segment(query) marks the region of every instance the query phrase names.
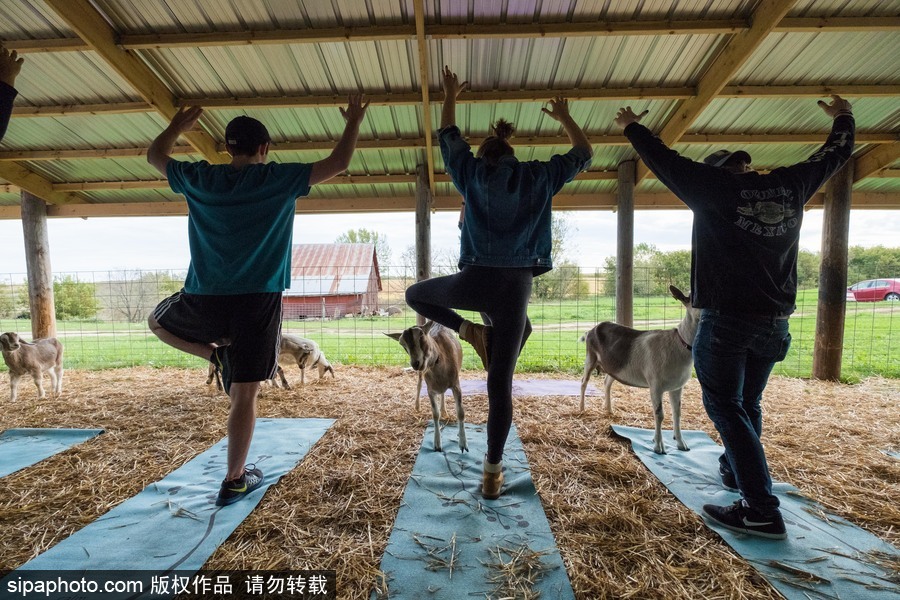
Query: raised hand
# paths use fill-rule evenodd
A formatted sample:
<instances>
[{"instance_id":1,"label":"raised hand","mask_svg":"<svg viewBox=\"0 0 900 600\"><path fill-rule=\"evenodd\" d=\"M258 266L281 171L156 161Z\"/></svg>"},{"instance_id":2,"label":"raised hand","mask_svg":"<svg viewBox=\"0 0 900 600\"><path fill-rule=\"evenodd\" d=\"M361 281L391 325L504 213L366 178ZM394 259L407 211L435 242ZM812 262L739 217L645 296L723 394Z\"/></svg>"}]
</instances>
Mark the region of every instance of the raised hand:
<instances>
[{"instance_id":1,"label":"raised hand","mask_svg":"<svg viewBox=\"0 0 900 600\"><path fill-rule=\"evenodd\" d=\"M832 101L830 104L820 100L816 103L828 116L832 118L836 117L839 113L850 113L852 108L850 103L846 100L835 94L831 94Z\"/></svg>"},{"instance_id":2,"label":"raised hand","mask_svg":"<svg viewBox=\"0 0 900 600\"><path fill-rule=\"evenodd\" d=\"M456 99L461 92L469 88L469 82L467 81L459 82L457 75L450 70L449 66L445 66L442 73L443 79L443 89L445 94L445 98L451 98Z\"/></svg>"},{"instance_id":3,"label":"raised hand","mask_svg":"<svg viewBox=\"0 0 900 600\"><path fill-rule=\"evenodd\" d=\"M19 58L16 50L10 51L0 45L0 81L14 87L15 80L21 69L24 62L24 58Z\"/></svg>"},{"instance_id":4,"label":"raised hand","mask_svg":"<svg viewBox=\"0 0 900 600\"><path fill-rule=\"evenodd\" d=\"M649 110L645 110L639 114L635 114L630 106L619 109L613 122L620 127L623 128L632 123L639 122L643 117L649 113Z\"/></svg>"},{"instance_id":5,"label":"raised hand","mask_svg":"<svg viewBox=\"0 0 900 600\"><path fill-rule=\"evenodd\" d=\"M549 110L544 107L540 108L542 112L558 122L561 122L565 119L570 118L568 103L568 99L558 96L547 101L550 106Z\"/></svg>"},{"instance_id":6,"label":"raised hand","mask_svg":"<svg viewBox=\"0 0 900 600\"><path fill-rule=\"evenodd\" d=\"M360 94L356 94L348 96L348 105L346 109L342 107L340 110L341 114L347 123L352 123L357 124L361 123L365 115L367 109L369 105L369 101L363 103L364 95Z\"/></svg>"},{"instance_id":7,"label":"raised hand","mask_svg":"<svg viewBox=\"0 0 900 600\"><path fill-rule=\"evenodd\" d=\"M183 106L179 110L172 118L170 124L170 128L181 133L185 133L193 129L203 112L202 108L198 106L191 106L187 107Z\"/></svg>"}]
</instances>

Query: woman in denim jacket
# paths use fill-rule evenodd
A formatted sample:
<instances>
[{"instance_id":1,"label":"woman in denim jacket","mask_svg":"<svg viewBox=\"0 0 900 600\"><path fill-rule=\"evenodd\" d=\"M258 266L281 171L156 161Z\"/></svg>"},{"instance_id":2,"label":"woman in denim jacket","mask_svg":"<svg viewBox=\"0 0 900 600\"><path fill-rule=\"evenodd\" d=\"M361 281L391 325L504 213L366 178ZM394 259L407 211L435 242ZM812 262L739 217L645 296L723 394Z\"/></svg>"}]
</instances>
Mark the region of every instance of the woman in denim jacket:
<instances>
[{"instance_id":1,"label":"woman in denim jacket","mask_svg":"<svg viewBox=\"0 0 900 600\"><path fill-rule=\"evenodd\" d=\"M512 125L502 120L494 126L495 135L487 138L474 155L455 123L456 97L468 86L445 66L443 73L444 100L439 138L446 170L464 199L459 273L423 281L406 289L407 304L425 317L452 329L474 347L487 371L489 407L482 493L485 498L494 499L500 497L503 480L502 467L503 450L512 422L512 379L527 320L527 307L532 288L532 278L551 270L551 198L590 163L592 148L585 135L569 114L567 99L558 97L549 101L550 108L541 111L561 124L573 147L565 154L555 155L548 161L518 162L508 139L513 131ZM491 325L485 326L464 319L452 309L477 311L488 315Z\"/></svg>"}]
</instances>

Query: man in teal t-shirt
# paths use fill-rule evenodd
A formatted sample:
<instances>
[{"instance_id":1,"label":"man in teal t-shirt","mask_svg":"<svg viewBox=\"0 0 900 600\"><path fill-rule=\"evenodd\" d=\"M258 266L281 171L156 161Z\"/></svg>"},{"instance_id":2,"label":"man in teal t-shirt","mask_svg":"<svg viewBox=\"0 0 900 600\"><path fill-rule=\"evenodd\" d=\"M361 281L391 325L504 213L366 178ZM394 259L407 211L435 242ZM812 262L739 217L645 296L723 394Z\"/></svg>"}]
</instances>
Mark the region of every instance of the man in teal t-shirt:
<instances>
[{"instance_id":1,"label":"man in teal t-shirt","mask_svg":"<svg viewBox=\"0 0 900 600\"><path fill-rule=\"evenodd\" d=\"M188 231L191 260L183 290L161 302L147 321L152 332L164 342L180 350L208 360L222 370L223 384L232 401L228 422L228 469L215 504L222 506L234 503L262 485L263 473L254 465L245 465L253 433L260 382L275 376L281 327L281 295L290 283L293 218L296 198L308 194L311 186L326 181L348 168L368 104L359 96L351 96L348 107L340 110L347 123L341 138L329 156L314 163L268 163L268 155L271 139L263 123L243 115L232 120L225 129L226 148L232 159L229 164L177 161L170 156L180 134L190 132L204 112L200 107L182 108L147 150L148 162L165 175L173 191L184 195L188 208Z\"/></svg>"}]
</instances>

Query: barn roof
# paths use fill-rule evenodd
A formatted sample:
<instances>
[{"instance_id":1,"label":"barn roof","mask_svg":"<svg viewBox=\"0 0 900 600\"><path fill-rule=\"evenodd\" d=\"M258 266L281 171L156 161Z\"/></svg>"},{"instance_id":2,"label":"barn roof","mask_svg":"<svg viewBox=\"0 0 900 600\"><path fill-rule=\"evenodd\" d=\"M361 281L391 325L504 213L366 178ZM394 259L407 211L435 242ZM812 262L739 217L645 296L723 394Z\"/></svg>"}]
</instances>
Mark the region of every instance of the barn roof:
<instances>
[{"instance_id":1,"label":"barn roof","mask_svg":"<svg viewBox=\"0 0 900 600\"><path fill-rule=\"evenodd\" d=\"M559 125L539 112L543 101L559 93L573 100L573 117L584 126L596 150L592 168L566 187L555 203L558 208L614 208L617 164L635 154L611 121L621 104L651 110L644 122L681 153L695 159L723 146L750 146L756 167L764 169L806 158L824 139L830 125L814 102L836 91L854 103L858 134L853 207L900 207L900 8L896 0L849 2L845 0L579 0L467 1L457 0L241 0L1 0L0 39L27 57L12 121L0 153L0 218L18 218L21 188L51 202L50 216L184 214L186 207L145 160L145 150L180 105L199 104L207 108L199 130L182 137L176 152L185 160L224 161L223 128L233 116L249 113L266 123L277 144L271 156L275 161L315 161L326 156L344 128L339 108L349 93L365 92L372 101L349 172L315 189L297 208L308 212L413 210L418 171L433 191L435 209L454 210L459 204L434 142L441 102L440 67L450 64L473 89L461 97L457 121L475 144L488 133L488 123L502 116L518 124L517 153L522 158L546 158L568 145ZM636 208L681 206L639 165Z\"/></svg>"},{"instance_id":2,"label":"barn roof","mask_svg":"<svg viewBox=\"0 0 900 600\"><path fill-rule=\"evenodd\" d=\"M375 244L351 243L336 243L334 244L297 244L292 247L292 263L291 286L284 294L290 296L332 296L364 294L369 291L370 280L374 277L379 292L382 288L376 253Z\"/></svg>"}]
</instances>

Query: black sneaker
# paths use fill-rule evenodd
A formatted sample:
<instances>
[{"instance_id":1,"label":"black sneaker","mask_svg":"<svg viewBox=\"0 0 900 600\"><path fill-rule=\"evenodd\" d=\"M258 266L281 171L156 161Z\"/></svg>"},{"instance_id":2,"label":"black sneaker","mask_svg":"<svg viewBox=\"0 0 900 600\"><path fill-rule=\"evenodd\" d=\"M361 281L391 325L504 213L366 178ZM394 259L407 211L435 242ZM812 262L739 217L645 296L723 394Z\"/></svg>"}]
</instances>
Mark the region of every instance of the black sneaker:
<instances>
[{"instance_id":1,"label":"black sneaker","mask_svg":"<svg viewBox=\"0 0 900 600\"><path fill-rule=\"evenodd\" d=\"M730 530L749 535L771 539L783 539L787 538L786 529L780 511L776 511L773 515L765 516L750 508L742 500L738 500L734 504L726 506L720 506L708 504L703 506L703 514L714 522Z\"/></svg>"},{"instance_id":2,"label":"black sneaker","mask_svg":"<svg viewBox=\"0 0 900 600\"><path fill-rule=\"evenodd\" d=\"M739 492L739 490L734 473L730 471L725 470L723 466L720 463L719 469L719 473L721 477L723 487L732 492Z\"/></svg>"},{"instance_id":3,"label":"black sneaker","mask_svg":"<svg viewBox=\"0 0 900 600\"><path fill-rule=\"evenodd\" d=\"M230 393L230 386L232 382L232 375L230 366L230 362L228 357L227 346L220 346L215 348L210 358L210 362L215 366L217 371L221 373L222 384L226 394Z\"/></svg>"},{"instance_id":4,"label":"black sneaker","mask_svg":"<svg viewBox=\"0 0 900 600\"><path fill-rule=\"evenodd\" d=\"M216 502L216 506L226 506L234 503L241 499L262 485L264 478L263 471L250 464L245 470L241 477L235 480L227 481L223 481Z\"/></svg>"}]
</instances>

